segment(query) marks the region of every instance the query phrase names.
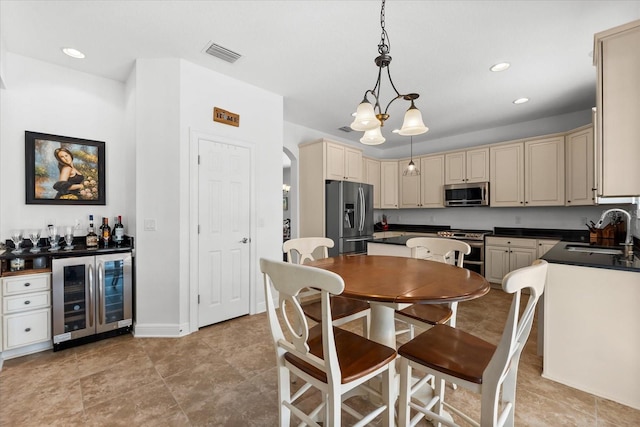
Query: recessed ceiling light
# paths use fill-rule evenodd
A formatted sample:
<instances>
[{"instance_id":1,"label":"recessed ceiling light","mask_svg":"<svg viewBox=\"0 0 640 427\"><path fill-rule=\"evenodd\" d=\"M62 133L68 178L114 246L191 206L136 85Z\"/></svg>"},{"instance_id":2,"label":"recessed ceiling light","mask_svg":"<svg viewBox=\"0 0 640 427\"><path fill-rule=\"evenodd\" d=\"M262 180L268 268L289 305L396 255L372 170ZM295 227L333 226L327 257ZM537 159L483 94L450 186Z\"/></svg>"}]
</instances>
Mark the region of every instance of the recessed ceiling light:
<instances>
[{"instance_id":1,"label":"recessed ceiling light","mask_svg":"<svg viewBox=\"0 0 640 427\"><path fill-rule=\"evenodd\" d=\"M85 58L85 54L73 48L62 48L63 53L73 58L80 59L81 59Z\"/></svg>"},{"instance_id":2,"label":"recessed ceiling light","mask_svg":"<svg viewBox=\"0 0 640 427\"><path fill-rule=\"evenodd\" d=\"M506 62L503 62L495 64L489 68L493 72L498 72L506 70L510 67L510 63Z\"/></svg>"},{"instance_id":3,"label":"recessed ceiling light","mask_svg":"<svg viewBox=\"0 0 640 427\"><path fill-rule=\"evenodd\" d=\"M529 98L523 97L524 98L519 98L513 101L514 104L521 104L525 103L529 101Z\"/></svg>"}]
</instances>

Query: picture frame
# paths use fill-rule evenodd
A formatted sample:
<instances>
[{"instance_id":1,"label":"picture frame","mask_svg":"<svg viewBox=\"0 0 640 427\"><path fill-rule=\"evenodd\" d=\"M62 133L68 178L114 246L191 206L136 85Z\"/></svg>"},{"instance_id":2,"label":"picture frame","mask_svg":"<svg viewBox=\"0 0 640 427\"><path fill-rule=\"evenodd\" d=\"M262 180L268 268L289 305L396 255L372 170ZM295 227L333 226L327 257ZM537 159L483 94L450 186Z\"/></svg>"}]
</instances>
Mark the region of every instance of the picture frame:
<instances>
[{"instance_id":1,"label":"picture frame","mask_svg":"<svg viewBox=\"0 0 640 427\"><path fill-rule=\"evenodd\" d=\"M25 131L25 184L26 204L65 205L106 205L105 166L105 142L78 138Z\"/></svg>"}]
</instances>

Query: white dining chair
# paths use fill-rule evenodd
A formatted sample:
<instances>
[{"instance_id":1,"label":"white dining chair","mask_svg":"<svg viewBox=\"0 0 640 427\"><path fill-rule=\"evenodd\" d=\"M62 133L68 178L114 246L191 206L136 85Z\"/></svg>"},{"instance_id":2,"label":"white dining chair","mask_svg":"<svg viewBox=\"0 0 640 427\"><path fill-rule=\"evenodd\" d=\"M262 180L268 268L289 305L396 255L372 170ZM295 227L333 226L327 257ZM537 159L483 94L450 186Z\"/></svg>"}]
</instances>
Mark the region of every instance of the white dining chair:
<instances>
[{"instance_id":1,"label":"white dining chair","mask_svg":"<svg viewBox=\"0 0 640 427\"><path fill-rule=\"evenodd\" d=\"M536 260L533 265L512 271L505 276L502 283L503 290L513 295L511 306L501 339L497 346L461 330L447 325L436 325L399 348L400 362L400 372L399 425L404 427L415 424L423 417L430 420L436 425L457 426L454 422L443 414L445 408L473 425L487 427L514 425L516 383L518 366L521 353L530 333L537 303L544 290L548 266L546 261ZM481 395L481 411L479 423L459 409L447 404L444 398L444 380L451 382ZM412 398L421 386L411 386L413 367L435 377L435 394L426 405ZM525 288L530 292L526 306L521 310L521 291ZM418 412L411 420L411 409Z\"/></svg>"},{"instance_id":2,"label":"white dining chair","mask_svg":"<svg viewBox=\"0 0 640 427\"><path fill-rule=\"evenodd\" d=\"M470 246L465 242L453 239L443 238L418 237L407 240L406 246L411 248L411 254L413 258L425 259L450 264L462 268L464 260L464 256L469 254L471 250ZM457 301L443 304L413 304L399 308L395 313L395 318L409 325L408 333L411 340L414 336L414 326L428 328L434 325L446 323L453 327L456 325Z\"/></svg>"},{"instance_id":3,"label":"white dining chair","mask_svg":"<svg viewBox=\"0 0 640 427\"><path fill-rule=\"evenodd\" d=\"M360 420L354 426L364 426L382 416L382 425L391 426L394 422L394 405L396 398L394 388L396 351L359 335L333 326L330 298L344 291L344 281L339 275L319 268L276 261L261 259L260 266L263 276L268 319L276 354L280 426L289 426L292 414L306 425L320 427L320 418L324 426L340 427L343 410ZM320 323L310 328L297 297L298 293L311 285L320 292L322 317ZM361 414L347 405L348 400L356 391L377 397L370 402L381 401L369 414ZM308 412L303 411L306 393L313 388L318 389L323 397L320 405ZM290 373L305 382L300 389L291 395ZM381 392L370 387L367 383L378 375L381 380ZM279 293L279 311L275 308L271 286Z\"/></svg>"},{"instance_id":4,"label":"white dining chair","mask_svg":"<svg viewBox=\"0 0 640 427\"><path fill-rule=\"evenodd\" d=\"M295 257L298 264L303 264L307 261L315 261L314 252L318 258L324 258L328 257L328 248L332 248L334 245L333 239L322 237L294 238L283 243L283 250L287 255L287 261L293 263ZM340 326L362 317L363 336L368 337L370 321L370 306L366 301L353 299L342 296L333 296L331 299L331 306L334 326ZM316 322L321 322L321 304L318 298L319 294L316 289L307 289L298 296L301 303L305 315Z\"/></svg>"}]
</instances>

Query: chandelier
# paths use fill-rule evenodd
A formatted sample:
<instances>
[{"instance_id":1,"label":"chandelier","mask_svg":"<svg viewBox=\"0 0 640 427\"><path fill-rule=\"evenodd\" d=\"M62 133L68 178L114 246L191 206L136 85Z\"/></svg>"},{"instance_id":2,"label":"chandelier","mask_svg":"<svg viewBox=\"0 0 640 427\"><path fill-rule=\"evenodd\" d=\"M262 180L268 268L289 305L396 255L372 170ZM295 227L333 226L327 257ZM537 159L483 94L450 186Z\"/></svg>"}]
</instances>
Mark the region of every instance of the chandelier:
<instances>
[{"instance_id":1,"label":"chandelier","mask_svg":"<svg viewBox=\"0 0 640 427\"><path fill-rule=\"evenodd\" d=\"M403 172L403 176L420 176L420 170L415 164L413 160L412 148L413 142L413 136L411 136L411 142L410 140L411 150L410 161Z\"/></svg>"},{"instance_id":2,"label":"chandelier","mask_svg":"<svg viewBox=\"0 0 640 427\"><path fill-rule=\"evenodd\" d=\"M386 141L381 132L381 128L389 117L388 111L391 104L401 98L411 103L405 114L402 126L398 133L404 136L420 135L427 132L429 128L424 125L421 113L414 105L414 100L420 96L416 93L400 94L393 83L390 72L390 65L392 58L390 54L390 42L388 34L385 28L385 0L382 0L382 4L380 16L381 30L381 38L378 47L379 56L375 60L378 70L378 75L373 89L367 90L362 101L357 108L355 119L350 126L353 130L366 132L359 142L368 145L377 145ZM391 86L395 92L396 96L390 100L383 112L380 103L381 79L385 68ZM368 98L369 93L376 102L371 104Z\"/></svg>"}]
</instances>

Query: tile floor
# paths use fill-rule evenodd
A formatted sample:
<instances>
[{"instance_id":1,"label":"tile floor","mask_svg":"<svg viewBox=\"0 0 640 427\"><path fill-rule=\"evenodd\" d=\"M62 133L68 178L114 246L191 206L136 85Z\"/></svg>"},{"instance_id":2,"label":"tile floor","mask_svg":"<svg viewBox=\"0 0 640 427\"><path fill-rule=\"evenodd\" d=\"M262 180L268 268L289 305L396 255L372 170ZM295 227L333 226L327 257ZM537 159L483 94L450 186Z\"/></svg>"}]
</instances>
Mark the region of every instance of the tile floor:
<instances>
[{"instance_id":1,"label":"tile floor","mask_svg":"<svg viewBox=\"0 0 640 427\"><path fill-rule=\"evenodd\" d=\"M273 350L265 314L240 318L208 327L186 337L177 339L146 339L123 336L54 353L50 351L6 361L0 375L0 426L202 426L277 426L276 381ZM640 411L540 378L541 358L536 355L536 333L534 329L521 359L517 393L516 426L587 426L591 427L640 426ZM494 342L498 340L510 300L502 291L493 289L486 297L459 304L458 326ZM478 411L479 402L470 392L447 390L448 401L460 403L472 411ZM352 329L357 330L362 323L355 321Z\"/></svg>"}]
</instances>

